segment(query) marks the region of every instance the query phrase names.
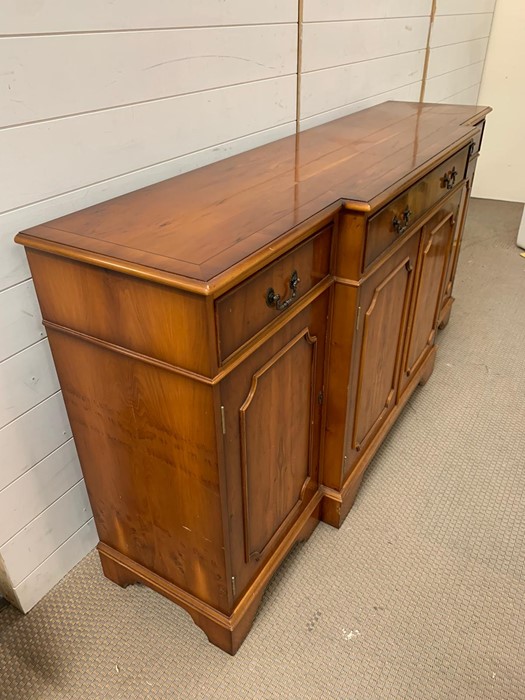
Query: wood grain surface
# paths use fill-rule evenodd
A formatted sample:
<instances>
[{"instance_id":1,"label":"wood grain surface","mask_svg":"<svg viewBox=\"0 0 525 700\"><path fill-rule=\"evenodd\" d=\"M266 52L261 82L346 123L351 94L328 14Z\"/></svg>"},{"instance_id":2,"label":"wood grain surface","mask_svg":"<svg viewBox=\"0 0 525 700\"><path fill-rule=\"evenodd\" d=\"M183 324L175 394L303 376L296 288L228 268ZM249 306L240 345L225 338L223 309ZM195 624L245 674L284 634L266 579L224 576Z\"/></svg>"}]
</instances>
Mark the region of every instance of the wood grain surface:
<instances>
[{"instance_id":1,"label":"wood grain surface","mask_svg":"<svg viewBox=\"0 0 525 700\"><path fill-rule=\"evenodd\" d=\"M27 251L48 338L35 346L51 347L100 540L99 548L104 574L122 586L141 581L185 608L213 643L234 654L248 632L266 584L295 542L308 537L320 518L338 527L350 509L365 469L412 392L432 374L437 327L448 316L467 200L487 109L404 103L385 104L44 225L17 237ZM62 516L60 510L50 514L49 527ZM84 495L79 471L77 499Z\"/></svg>"},{"instance_id":2,"label":"wood grain surface","mask_svg":"<svg viewBox=\"0 0 525 700\"><path fill-rule=\"evenodd\" d=\"M129 272L155 278L162 272L173 277L173 286L185 286L184 279L206 295L215 285L209 283L242 261L265 249L325 208L343 201L357 202L372 210L380 204L380 198L418 179L442 153L444 158L479 134L472 124L481 120L488 110L484 108L400 102L382 104L230 158L27 230L16 239L25 245L84 259L101 266L112 267L116 261Z\"/></svg>"}]
</instances>

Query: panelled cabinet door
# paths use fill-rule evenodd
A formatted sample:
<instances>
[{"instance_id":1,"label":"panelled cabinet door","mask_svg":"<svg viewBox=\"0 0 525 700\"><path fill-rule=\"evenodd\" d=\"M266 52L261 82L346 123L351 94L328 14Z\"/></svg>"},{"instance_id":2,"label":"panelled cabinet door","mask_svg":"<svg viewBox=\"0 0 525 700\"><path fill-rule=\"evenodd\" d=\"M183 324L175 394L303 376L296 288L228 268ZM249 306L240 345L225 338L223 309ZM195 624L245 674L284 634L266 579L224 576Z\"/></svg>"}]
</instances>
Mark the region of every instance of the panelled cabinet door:
<instances>
[{"instance_id":1,"label":"panelled cabinet door","mask_svg":"<svg viewBox=\"0 0 525 700\"><path fill-rule=\"evenodd\" d=\"M236 580L236 594L240 593L261 564L275 549L295 520L319 488L319 453L328 293L325 293L267 341L261 348L247 358L221 383L224 429L225 463L229 494L230 539L232 547L232 567Z\"/></svg>"},{"instance_id":2,"label":"panelled cabinet door","mask_svg":"<svg viewBox=\"0 0 525 700\"><path fill-rule=\"evenodd\" d=\"M442 307L452 295L452 291L462 238L464 228L468 209L469 193L470 183L467 182L463 190L463 194L457 217L457 224L455 227L451 250L448 261L441 305Z\"/></svg>"},{"instance_id":3,"label":"panelled cabinet door","mask_svg":"<svg viewBox=\"0 0 525 700\"><path fill-rule=\"evenodd\" d=\"M413 276L416 263L419 236L417 232L373 274L362 285L359 300L359 324L357 329L358 359L352 380L352 397L349 403L355 409L349 412L349 421L347 428L345 465L348 472L358 454L369 442L394 406L397 394L397 383Z\"/></svg>"},{"instance_id":4,"label":"panelled cabinet door","mask_svg":"<svg viewBox=\"0 0 525 700\"><path fill-rule=\"evenodd\" d=\"M405 347L402 372L400 380L400 393L404 390L414 372L418 369L434 342L448 266L458 218L459 205L463 195L463 189L450 198L442 207L423 227L418 258L415 288L410 313L407 341Z\"/></svg>"}]
</instances>

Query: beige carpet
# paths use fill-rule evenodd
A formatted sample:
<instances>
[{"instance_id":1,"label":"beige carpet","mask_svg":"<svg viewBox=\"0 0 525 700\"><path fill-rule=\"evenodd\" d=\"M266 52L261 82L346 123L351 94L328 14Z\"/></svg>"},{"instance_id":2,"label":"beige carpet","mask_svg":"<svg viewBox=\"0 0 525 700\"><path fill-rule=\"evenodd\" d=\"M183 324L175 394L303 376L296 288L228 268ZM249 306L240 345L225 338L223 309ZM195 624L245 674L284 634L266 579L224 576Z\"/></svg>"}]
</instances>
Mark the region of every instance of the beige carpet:
<instances>
[{"instance_id":1,"label":"beige carpet","mask_svg":"<svg viewBox=\"0 0 525 700\"><path fill-rule=\"evenodd\" d=\"M422 699L524 700L525 684L525 259L519 256L515 241L521 206L480 200L472 202L455 292L457 300L449 327L440 334L436 371L426 386L415 394L369 470L355 506L340 532L321 524L308 543L294 549L270 585L252 631L234 659L211 646L185 613L153 591L137 586L122 590L102 577L96 554L86 557L27 617L10 608L0 613L0 698L9 700L44 699L121 699L166 698L380 700L385 698Z\"/></svg>"}]
</instances>

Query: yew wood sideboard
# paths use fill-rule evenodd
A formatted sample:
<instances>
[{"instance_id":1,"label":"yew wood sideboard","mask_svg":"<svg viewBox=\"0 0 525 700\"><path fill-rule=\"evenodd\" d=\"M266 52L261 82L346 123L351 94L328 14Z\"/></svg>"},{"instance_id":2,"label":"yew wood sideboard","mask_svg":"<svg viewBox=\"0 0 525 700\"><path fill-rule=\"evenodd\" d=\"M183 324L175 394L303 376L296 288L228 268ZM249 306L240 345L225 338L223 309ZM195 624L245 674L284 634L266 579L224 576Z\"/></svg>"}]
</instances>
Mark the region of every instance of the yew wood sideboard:
<instances>
[{"instance_id":1,"label":"yew wood sideboard","mask_svg":"<svg viewBox=\"0 0 525 700\"><path fill-rule=\"evenodd\" d=\"M100 537L98 548L105 575L122 586L141 581L185 608L214 644L234 654L246 636L267 582L296 541L307 538L320 519L338 528L349 511L365 469L412 392L432 373L437 329L447 323L453 301L452 289L470 189L488 107L388 102L19 233L16 240L25 246Z\"/></svg>"}]
</instances>

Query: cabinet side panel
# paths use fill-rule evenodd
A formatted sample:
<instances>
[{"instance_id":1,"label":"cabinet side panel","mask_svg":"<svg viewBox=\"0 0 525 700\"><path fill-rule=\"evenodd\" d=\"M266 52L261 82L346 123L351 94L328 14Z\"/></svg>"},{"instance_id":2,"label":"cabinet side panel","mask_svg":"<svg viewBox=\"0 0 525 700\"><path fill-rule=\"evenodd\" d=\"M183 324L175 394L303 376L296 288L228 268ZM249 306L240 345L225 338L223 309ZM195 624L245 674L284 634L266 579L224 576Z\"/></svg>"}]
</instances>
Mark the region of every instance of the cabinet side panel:
<instances>
[{"instance_id":1,"label":"cabinet side panel","mask_svg":"<svg viewBox=\"0 0 525 700\"><path fill-rule=\"evenodd\" d=\"M227 610L227 599L219 479L217 463L213 394L210 386L117 353L51 329L49 337L100 538L105 543L169 581L220 609Z\"/></svg>"},{"instance_id":2,"label":"cabinet side panel","mask_svg":"<svg viewBox=\"0 0 525 700\"><path fill-rule=\"evenodd\" d=\"M213 360L215 353L209 349L206 298L116 272L34 250L26 249L43 317L46 320L195 372L210 376L215 368Z\"/></svg>"}]
</instances>

